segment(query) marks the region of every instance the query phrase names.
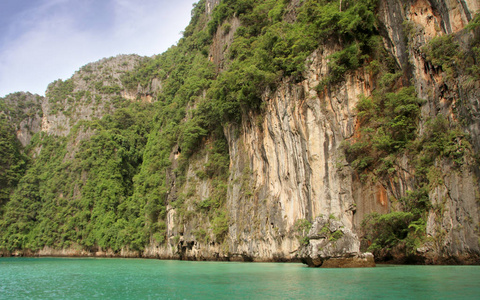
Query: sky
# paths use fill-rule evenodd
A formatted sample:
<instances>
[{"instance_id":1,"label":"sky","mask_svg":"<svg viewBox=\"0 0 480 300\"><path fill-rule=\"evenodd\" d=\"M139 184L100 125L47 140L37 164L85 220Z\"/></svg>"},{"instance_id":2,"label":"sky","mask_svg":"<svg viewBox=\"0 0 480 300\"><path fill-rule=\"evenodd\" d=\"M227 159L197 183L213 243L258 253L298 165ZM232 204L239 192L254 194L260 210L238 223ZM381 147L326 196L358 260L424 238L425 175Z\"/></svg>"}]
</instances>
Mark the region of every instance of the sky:
<instances>
[{"instance_id":1,"label":"sky","mask_svg":"<svg viewBox=\"0 0 480 300\"><path fill-rule=\"evenodd\" d=\"M181 33L189 23L193 6L196 0L0 0L0 97L20 90L44 95L48 84L58 79L68 79L81 67L91 62L120 54L137 54L147 56L163 53L182 37Z\"/></svg>"}]
</instances>

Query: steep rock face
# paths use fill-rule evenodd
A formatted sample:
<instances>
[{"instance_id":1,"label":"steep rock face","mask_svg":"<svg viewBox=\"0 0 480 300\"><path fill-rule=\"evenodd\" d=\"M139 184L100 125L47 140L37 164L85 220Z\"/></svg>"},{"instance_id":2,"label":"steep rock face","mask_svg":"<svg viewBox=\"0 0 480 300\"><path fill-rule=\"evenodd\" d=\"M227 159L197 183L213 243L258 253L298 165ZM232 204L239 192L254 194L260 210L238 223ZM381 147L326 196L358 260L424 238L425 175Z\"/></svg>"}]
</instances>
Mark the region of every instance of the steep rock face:
<instances>
[{"instance_id":1,"label":"steep rock face","mask_svg":"<svg viewBox=\"0 0 480 300\"><path fill-rule=\"evenodd\" d=\"M205 10L207 15L211 15L213 11L214 8L219 4L221 0L207 0L205 3Z\"/></svg>"},{"instance_id":2,"label":"steep rock face","mask_svg":"<svg viewBox=\"0 0 480 300\"><path fill-rule=\"evenodd\" d=\"M478 116L478 82L466 89L462 89L462 84L447 82L445 74L432 66L426 59L425 54L422 50L423 46L434 37L442 36L453 33L459 33L471 19L473 15L480 10L480 1L428 1L424 0L410 1L404 7L400 1L390 0L392 1L380 1L379 15L382 27L385 31L383 36L386 47L393 55L403 70L411 73L414 77L415 86L419 97L429 101L424 107L423 115L431 116L437 113L452 114L452 110L455 106L455 102L462 98L468 98L469 106L475 111L473 115ZM466 129L470 131L474 140L473 146L478 150L479 123L478 117L471 121ZM463 44L470 43L472 38L467 31L460 34L459 42ZM466 78L459 78L460 81Z\"/></svg>"},{"instance_id":3,"label":"steep rock face","mask_svg":"<svg viewBox=\"0 0 480 300\"><path fill-rule=\"evenodd\" d=\"M5 104L6 111L2 111L16 127L16 135L23 147L29 144L31 139L35 133L41 131L41 123L42 115L41 106L44 99L43 97L29 93L18 92L18 93L11 94L2 99Z\"/></svg>"},{"instance_id":4,"label":"steep rock face","mask_svg":"<svg viewBox=\"0 0 480 300\"><path fill-rule=\"evenodd\" d=\"M61 136L66 136L74 125L81 120L91 120L95 118L100 118L106 114L111 113L126 99L132 98L124 89L121 79L121 75L137 66L142 59L139 55L120 55L112 58L105 58L97 62L89 64L83 67L78 71L69 79L65 81L59 80L49 85L46 94L45 100L42 104L43 118L42 116L41 130L49 134L53 134ZM154 82L154 87L158 86L158 83Z\"/></svg>"},{"instance_id":5,"label":"steep rock face","mask_svg":"<svg viewBox=\"0 0 480 300\"><path fill-rule=\"evenodd\" d=\"M228 21L224 22L222 26L218 29L215 35L210 51L209 60L215 64L217 71L221 71L226 67L225 64L227 61L225 57L228 49L231 45L234 39L235 30L236 31L240 25L240 20L236 17Z\"/></svg>"},{"instance_id":6,"label":"steep rock face","mask_svg":"<svg viewBox=\"0 0 480 300\"><path fill-rule=\"evenodd\" d=\"M418 5L423 11L428 10L428 6L430 5L433 12L441 18L440 24L442 31L448 34L455 33L464 28L467 23L471 20L474 14L480 10L480 5L479 1L473 0L468 0L456 1L450 0L448 1L424 1L423 4L421 0L414 4L414 9Z\"/></svg>"},{"instance_id":7,"label":"steep rock face","mask_svg":"<svg viewBox=\"0 0 480 300\"><path fill-rule=\"evenodd\" d=\"M478 202L479 198L478 191L478 180L469 168L464 168L460 171L452 170L451 166L443 165L441 169L445 172L441 179L442 182L431 192L430 197L433 203L437 207L429 215L427 226L427 235L434 237L433 244L427 258L433 262L474 262L479 252L478 234L479 214Z\"/></svg>"},{"instance_id":8,"label":"steep rock face","mask_svg":"<svg viewBox=\"0 0 480 300\"><path fill-rule=\"evenodd\" d=\"M198 175L208 161L209 155L206 149L208 144L190 159L190 163L186 175L186 183L180 187L178 181L173 171L168 174L168 181L171 188L169 192L166 221L167 230L166 235L167 241L166 245L158 246L152 244L145 250L143 255L149 257L155 257L172 259L199 260L231 260L235 258L229 257L226 250L223 245L213 242L213 236L208 230L212 225L212 218L207 212L209 207L201 208L202 203L208 202L212 195L215 189L211 180ZM178 145L173 149L170 159L173 163L172 170L178 167L180 156ZM175 202L181 197L185 198L182 208L176 207Z\"/></svg>"},{"instance_id":9,"label":"steep rock face","mask_svg":"<svg viewBox=\"0 0 480 300\"><path fill-rule=\"evenodd\" d=\"M263 115L250 115L245 118L241 128L229 128L226 133L230 143L231 173L228 203L231 221L230 232L231 248L232 253L245 253L254 257L273 257L277 256L293 259L299 245L294 227L296 221L302 219L312 219L321 214L327 215L333 214L351 229L353 224L354 202L352 191L352 172L339 149L344 138L354 135L355 117L354 107L359 95L369 93L369 75L361 70L349 75L340 87L317 92L315 88L318 84L321 77L327 75L327 58L334 50L325 48L314 53L311 57L305 81L298 85L285 83L272 95L265 95L265 106Z\"/></svg>"},{"instance_id":10,"label":"steep rock face","mask_svg":"<svg viewBox=\"0 0 480 300\"><path fill-rule=\"evenodd\" d=\"M262 113L245 116L240 128L230 127L225 132L230 144L231 172L228 206L231 219L229 249L232 253L238 253L255 258L294 258L299 245L293 224L300 219L312 219L321 214L333 214L353 230L359 230L362 219L371 212L386 213L398 208L396 201L414 189L415 172L407 156L398 158L396 169L397 177L373 182L362 182L348 165L340 148L342 141L354 136L356 128L356 113L354 109L360 94L369 95L374 87L367 72L360 70L347 75L345 81L337 86L318 92L315 88L321 78L328 75L327 57L336 50L334 45L327 45L310 56L305 81L299 85L282 83L273 95L266 92L264 96L265 105ZM405 6L398 1L387 1L380 4L381 29L384 33L385 47L390 51L405 74L411 74L419 97L427 100L422 112L424 120L441 113L455 119L452 111L461 94L466 95L470 105L475 111L478 106L478 86L468 91L458 90L459 82L448 85L444 81L445 74L432 71L421 48L433 37L460 31L478 9L479 1L411 1ZM448 161L441 161L438 166L443 183L428 193L434 208L429 212L427 233L434 241L426 246L433 254L427 257L427 262L435 262L453 256L476 257L479 251L478 246L478 185L474 169L468 166L459 171L453 171ZM472 113L474 119L466 128L471 134L474 149L478 148L477 113ZM412 26L415 34L408 36L407 26Z\"/></svg>"},{"instance_id":11,"label":"steep rock face","mask_svg":"<svg viewBox=\"0 0 480 300\"><path fill-rule=\"evenodd\" d=\"M456 34L455 40L461 45L458 51L468 46L478 34L462 30L480 8L480 1L410 1L404 7L400 1L380 1L380 19L387 33L384 37L386 46L394 56L404 72L411 73L418 96L427 101L422 110L422 119L427 120L441 114L453 121L463 118L469 121L463 122L464 130L469 133L474 151L479 151L480 140L478 96L480 92L478 81L467 86L468 77L461 73L454 80L443 70L436 68L427 60L423 47L433 38L450 34ZM431 249L426 261L440 261L456 256L467 261L479 255L478 226L479 217L478 194L478 168L473 161L470 166L465 166L459 169L454 167L451 162L442 160L435 163L439 176L437 184L428 194L434 208L430 211L427 224L427 233L434 241L426 247ZM403 160L403 167L397 169L400 179L396 184L384 183L387 198L398 199L405 195L405 191L413 187L411 162ZM420 132L424 132L425 124L421 123ZM466 114L464 107L468 107Z\"/></svg>"}]
</instances>

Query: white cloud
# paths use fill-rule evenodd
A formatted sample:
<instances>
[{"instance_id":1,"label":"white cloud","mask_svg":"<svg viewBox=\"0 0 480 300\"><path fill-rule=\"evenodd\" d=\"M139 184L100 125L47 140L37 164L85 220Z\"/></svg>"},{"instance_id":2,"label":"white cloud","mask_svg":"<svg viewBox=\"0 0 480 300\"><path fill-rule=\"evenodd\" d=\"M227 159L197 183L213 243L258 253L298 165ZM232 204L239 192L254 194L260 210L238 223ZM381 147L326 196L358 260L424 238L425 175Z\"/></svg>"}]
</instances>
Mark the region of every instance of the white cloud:
<instances>
[{"instance_id":1,"label":"white cloud","mask_svg":"<svg viewBox=\"0 0 480 300\"><path fill-rule=\"evenodd\" d=\"M165 50L180 38L180 33L186 26L190 18L190 13L193 1L186 0L180 1L144 1L141 6L136 2L129 0L114 0L114 27L113 38L120 48L125 49L124 53L135 53L143 55L150 55L157 54Z\"/></svg>"},{"instance_id":2,"label":"white cloud","mask_svg":"<svg viewBox=\"0 0 480 300\"><path fill-rule=\"evenodd\" d=\"M101 25L109 24L108 28L93 24L83 24L82 20L89 8L84 6L80 8L77 1L61 0L48 0L41 6L23 13L19 21L12 25L24 30L0 49L0 96L17 91L29 91L35 93L43 94L48 84L59 78L66 79L82 66L90 62L114 55L135 53L142 55L151 55L163 52L180 38L180 32L188 23L193 0L169 1L148 0L144 1L124 0L114 0L106 6L112 11L95 12L94 18L112 18L107 22L97 22ZM97 1L81 1L81 4L96 5Z\"/></svg>"}]
</instances>

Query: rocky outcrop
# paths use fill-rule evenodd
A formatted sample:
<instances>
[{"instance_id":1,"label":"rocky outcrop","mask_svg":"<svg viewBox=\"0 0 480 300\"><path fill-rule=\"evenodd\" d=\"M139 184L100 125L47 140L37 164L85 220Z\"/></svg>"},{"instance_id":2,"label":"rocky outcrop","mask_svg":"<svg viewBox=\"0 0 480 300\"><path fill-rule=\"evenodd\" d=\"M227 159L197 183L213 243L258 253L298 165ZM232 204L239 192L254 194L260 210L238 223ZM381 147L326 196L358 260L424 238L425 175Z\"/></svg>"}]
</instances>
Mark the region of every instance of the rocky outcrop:
<instances>
[{"instance_id":1,"label":"rocky outcrop","mask_svg":"<svg viewBox=\"0 0 480 300\"><path fill-rule=\"evenodd\" d=\"M303 245L298 255L301 261L311 267L375 267L374 256L370 253L360 253L360 243L358 238L351 230L347 228L340 222L330 217L322 216L316 218L307 236L307 240L306 245Z\"/></svg>"},{"instance_id":2,"label":"rocky outcrop","mask_svg":"<svg viewBox=\"0 0 480 300\"><path fill-rule=\"evenodd\" d=\"M126 90L122 83L121 76L126 72L132 70L141 62L143 58L137 55L120 55L115 57L107 58L86 65L74 74L71 78L66 81L59 80L49 85L47 90L45 99L42 103L42 109L43 115L41 123L41 130L49 134L54 134L60 136L66 136L74 125L81 120L91 120L95 118L100 118L109 113L113 113L120 102L133 98L137 101L137 97L132 97ZM144 101L151 101L139 86L138 94L140 99L144 96ZM150 89L155 90L159 88L159 82L153 82Z\"/></svg>"},{"instance_id":3,"label":"rocky outcrop","mask_svg":"<svg viewBox=\"0 0 480 300\"><path fill-rule=\"evenodd\" d=\"M213 40L213 42L210 48L209 60L215 64L217 72L221 71L225 68L228 61L226 58L226 56L232 43L234 39L234 35L236 31L241 24L238 17L234 17L229 20L224 22L218 29Z\"/></svg>"},{"instance_id":4,"label":"rocky outcrop","mask_svg":"<svg viewBox=\"0 0 480 300\"><path fill-rule=\"evenodd\" d=\"M58 80L49 85L45 97L28 93L20 92L7 95L3 100L11 112L15 112L15 116L5 112L16 127L17 138L23 146L28 145L34 134L41 131L60 136L66 136L74 125L82 120L90 120L103 117L106 113L112 113L115 109L114 100L121 101L127 100L132 101L142 100L152 102L152 97L147 94L161 90L161 82L155 80L146 88L139 88L134 97L123 87L121 76L126 72L135 68L143 58L137 55L120 55L116 57L103 59L85 66L78 71L67 81ZM58 93L62 96L57 97Z\"/></svg>"},{"instance_id":5,"label":"rocky outcrop","mask_svg":"<svg viewBox=\"0 0 480 300\"><path fill-rule=\"evenodd\" d=\"M205 9L207 16L211 15L216 5L217 6L220 2L222 0L206 0L205 5Z\"/></svg>"},{"instance_id":6,"label":"rocky outcrop","mask_svg":"<svg viewBox=\"0 0 480 300\"><path fill-rule=\"evenodd\" d=\"M16 133L17 138L24 147L29 144L34 134L41 130L41 125L42 115L41 106L44 100L44 97L35 94L20 92L7 95L2 100L8 110L0 112L0 113L5 114L11 123L15 125Z\"/></svg>"},{"instance_id":7,"label":"rocky outcrop","mask_svg":"<svg viewBox=\"0 0 480 300\"><path fill-rule=\"evenodd\" d=\"M478 226L480 221L479 210L479 205L478 180L473 172L471 168L465 167L460 170L454 170L451 165L446 164L441 166L445 173L439 179L439 184L434 188L430 194L430 198L434 207L428 216L427 227L427 235L433 238L432 244L427 244L429 247L426 257L427 263L440 263L451 262L471 264L480 261L479 249Z\"/></svg>"}]
</instances>

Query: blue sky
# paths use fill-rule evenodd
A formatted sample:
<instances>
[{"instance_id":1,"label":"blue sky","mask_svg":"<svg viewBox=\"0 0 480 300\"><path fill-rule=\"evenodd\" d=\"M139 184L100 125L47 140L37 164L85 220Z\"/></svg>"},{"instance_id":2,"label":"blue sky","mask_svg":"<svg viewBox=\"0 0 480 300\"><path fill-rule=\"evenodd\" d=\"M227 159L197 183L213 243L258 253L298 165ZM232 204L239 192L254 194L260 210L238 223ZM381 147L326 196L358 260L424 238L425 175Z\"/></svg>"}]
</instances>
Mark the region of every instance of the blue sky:
<instances>
[{"instance_id":1,"label":"blue sky","mask_svg":"<svg viewBox=\"0 0 480 300\"><path fill-rule=\"evenodd\" d=\"M67 79L83 65L107 57L124 54L152 55L162 53L181 38L181 33L190 21L192 6L197 1L193 0L42 0L0 0L0 98L15 91L27 91L43 95L48 84L57 79Z\"/></svg>"}]
</instances>

